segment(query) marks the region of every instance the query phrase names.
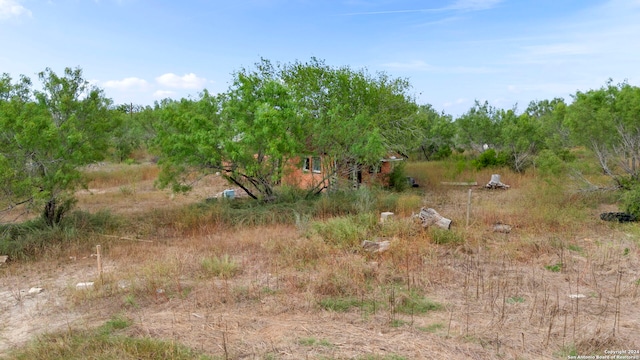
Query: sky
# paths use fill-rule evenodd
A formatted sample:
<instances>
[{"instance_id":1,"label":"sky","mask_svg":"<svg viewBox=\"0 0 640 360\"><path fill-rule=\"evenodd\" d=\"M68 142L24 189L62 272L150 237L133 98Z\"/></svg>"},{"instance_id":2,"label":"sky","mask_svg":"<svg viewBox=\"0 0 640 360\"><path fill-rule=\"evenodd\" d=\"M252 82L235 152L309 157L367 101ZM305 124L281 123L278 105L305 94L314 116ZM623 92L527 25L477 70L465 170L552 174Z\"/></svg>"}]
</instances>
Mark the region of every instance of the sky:
<instances>
[{"instance_id":1,"label":"sky","mask_svg":"<svg viewBox=\"0 0 640 360\"><path fill-rule=\"evenodd\" d=\"M571 94L602 88L610 78L616 84L625 81L635 86L640 86L640 0L248 0L0 0L0 73L7 73L14 79L23 74L37 81L37 74L48 68L61 75L65 67L82 67L84 77L99 87L117 104L149 105L164 98L196 97L205 88L213 93L227 91L235 71L251 67L262 58L281 63L306 62L313 56L334 67L346 66L408 79L412 86L410 93L419 104L431 104L435 110L457 117L468 111L477 99L498 108L524 110L531 101L548 100L559 97L571 103Z\"/></svg>"}]
</instances>

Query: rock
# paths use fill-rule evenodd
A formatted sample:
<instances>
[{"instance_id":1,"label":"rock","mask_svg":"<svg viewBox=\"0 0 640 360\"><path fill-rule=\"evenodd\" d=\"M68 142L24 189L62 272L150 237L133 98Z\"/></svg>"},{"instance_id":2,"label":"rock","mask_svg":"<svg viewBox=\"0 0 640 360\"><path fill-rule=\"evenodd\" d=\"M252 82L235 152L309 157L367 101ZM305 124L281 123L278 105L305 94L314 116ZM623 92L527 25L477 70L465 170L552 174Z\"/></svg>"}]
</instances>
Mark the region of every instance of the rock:
<instances>
[{"instance_id":1,"label":"rock","mask_svg":"<svg viewBox=\"0 0 640 360\"><path fill-rule=\"evenodd\" d=\"M33 287L29 289L28 292L29 295L33 295L38 294L43 292L44 290L43 288Z\"/></svg>"},{"instance_id":2,"label":"rock","mask_svg":"<svg viewBox=\"0 0 640 360\"><path fill-rule=\"evenodd\" d=\"M9 257L7 256L9 255L0 255L0 265L1 265L7 262Z\"/></svg>"},{"instance_id":3,"label":"rock","mask_svg":"<svg viewBox=\"0 0 640 360\"><path fill-rule=\"evenodd\" d=\"M587 297L583 294L572 294L568 295L570 297L568 298L576 299L580 298L584 298Z\"/></svg>"},{"instance_id":4,"label":"rock","mask_svg":"<svg viewBox=\"0 0 640 360\"><path fill-rule=\"evenodd\" d=\"M88 290L93 289L94 285L94 282L81 282L77 284L76 285L76 290Z\"/></svg>"},{"instance_id":5,"label":"rock","mask_svg":"<svg viewBox=\"0 0 640 360\"><path fill-rule=\"evenodd\" d=\"M390 246L390 241L386 241L376 242L367 240L363 240L362 247L367 251L373 253L380 253L384 252L388 250Z\"/></svg>"},{"instance_id":6,"label":"rock","mask_svg":"<svg viewBox=\"0 0 640 360\"><path fill-rule=\"evenodd\" d=\"M394 213L392 212L382 212L380 218L380 223L383 223L394 215Z\"/></svg>"},{"instance_id":7,"label":"rock","mask_svg":"<svg viewBox=\"0 0 640 360\"><path fill-rule=\"evenodd\" d=\"M505 233L510 233L512 229L513 228L509 225L500 223L496 223L495 225L494 223L493 230L494 232Z\"/></svg>"}]
</instances>

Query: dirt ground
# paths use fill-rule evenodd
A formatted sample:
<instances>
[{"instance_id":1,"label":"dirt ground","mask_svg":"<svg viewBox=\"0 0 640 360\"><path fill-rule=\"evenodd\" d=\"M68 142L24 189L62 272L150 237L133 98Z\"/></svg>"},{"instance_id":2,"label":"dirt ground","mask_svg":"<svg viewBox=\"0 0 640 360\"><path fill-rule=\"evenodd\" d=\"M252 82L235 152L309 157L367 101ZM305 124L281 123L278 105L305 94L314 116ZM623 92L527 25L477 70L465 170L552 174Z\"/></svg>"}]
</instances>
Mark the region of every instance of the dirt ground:
<instances>
[{"instance_id":1,"label":"dirt ground","mask_svg":"<svg viewBox=\"0 0 640 360\"><path fill-rule=\"evenodd\" d=\"M417 316L402 315L392 327L388 311L365 315L361 311L335 312L318 309L312 294L299 290L309 274L302 272L278 273L278 264L264 264L259 246L243 249L241 274L231 280L202 280L193 271L201 250L195 243L215 241L237 244L248 238L275 239L296 235L297 228L282 226L221 232L187 239L177 238L155 239L151 242L125 241L109 249L104 256L104 271L111 284L118 284L114 296L92 299L90 294L76 290L77 283L97 280L96 258L90 253L75 253L64 259L24 264L11 263L0 266L0 355L43 333L74 328L93 328L120 312L135 321L128 333L177 341L209 354L230 359L353 359L369 355L423 359L543 359L566 358L572 348L577 355L606 355L605 351L640 350L640 252L634 233L607 223L593 228L576 230L570 241L581 250L556 253L536 249L544 246L538 238L517 242L528 249L512 247L509 242L519 233L495 234L488 231L475 241L483 245L455 249L435 247L419 274L429 299L444 305L444 309ZM113 213L132 214L152 208L179 206L217 195L229 187L218 178L209 178L188 195L173 196L168 192L155 189L152 181L139 182L131 191L118 186L79 192L79 209L99 211L107 204ZM150 285L156 294L135 297L128 295L127 288L152 278L147 272L162 272L164 268L145 262L149 257L179 263L179 271L170 283ZM545 267L560 261L565 264L562 272L545 271ZM483 252L487 247L502 247L510 256ZM514 261L519 253L540 255ZM456 204L464 204L465 192L460 192Z\"/></svg>"}]
</instances>

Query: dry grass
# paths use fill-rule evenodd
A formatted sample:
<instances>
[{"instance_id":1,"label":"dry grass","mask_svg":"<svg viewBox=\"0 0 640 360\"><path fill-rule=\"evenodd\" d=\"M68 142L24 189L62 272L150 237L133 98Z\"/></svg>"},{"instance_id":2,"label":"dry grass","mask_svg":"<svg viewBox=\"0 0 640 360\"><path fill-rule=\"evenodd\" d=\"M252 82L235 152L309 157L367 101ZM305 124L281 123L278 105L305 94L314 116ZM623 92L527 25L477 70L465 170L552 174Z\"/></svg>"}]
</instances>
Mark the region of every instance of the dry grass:
<instances>
[{"instance_id":1,"label":"dry grass","mask_svg":"<svg viewBox=\"0 0 640 360\"><path fill-rule=\"evenodd\" d=\"M92 258L63 262L43 269L46 276L60 283L61 300L83 321L103 322L114 314L123 314L133 321L129 336L158 338L183 344L219 359L492 359L540 359L565 358L569 355L604 355L605 350L639 349L640 253L637 224L604 223L596 217L602 207L611 207L610 197L575 193L531 174L517 175L502 169L502 181L512 186L508 191L473 188L470 222L466 227L468 188L441 185L439 181L476 181L483 186L495 170L450 169L441 163L412 164L408 172L423 185L415 193L378 195L374 209L389 207L397 212L395 219L381 226L375 213L347 215L324 220L329 211L293 224L237 226L222 225L211 208L177 206L160 210L139 209L124 229L132 239L112 239L105 247L106 272L101 279L96 275ZM408 217L422 206L428 206L454 221L452 231L423 230ZM16 288L22 279L37 277L38 264L14 264L2 269L3 283ZM68 281L70 268L85 272L83 278L101 281L92 292L77 292ZM358 246L363 239L392 241L390 251L370 255ZM496 221L513 226L510 234L491 231ZM96 196L116 208L125 198ZM60 251L60 259L82 254ZM167 196L148 190L148 196ZM325 210L334 205L324 199Z\"/></svg>"}]
</instances>

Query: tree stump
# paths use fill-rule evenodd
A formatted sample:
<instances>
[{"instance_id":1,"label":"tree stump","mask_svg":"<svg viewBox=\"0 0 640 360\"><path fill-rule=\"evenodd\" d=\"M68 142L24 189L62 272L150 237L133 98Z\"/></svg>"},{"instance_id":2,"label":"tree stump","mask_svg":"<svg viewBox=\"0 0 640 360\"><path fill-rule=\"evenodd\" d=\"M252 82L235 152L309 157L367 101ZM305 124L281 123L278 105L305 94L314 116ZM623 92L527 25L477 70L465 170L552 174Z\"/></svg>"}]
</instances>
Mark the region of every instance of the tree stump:
<instances>
[{"instance_id":1,"label":"tree stump","mask_svg":"<svg viewBox=\"0 0 640 360\"><path fill-rule=\"evenodd\" d=\"M490 182L486 185L485 186L486 188L493 189L507 189L511 186L505 184L500 181L500 175L498 174L493 174L492 173Z\"/></svg>"},{"instance_id":2,"label":"tree stump","mask_svg":"<svg viewBox=\"0 0 640 360\"><path fill-rule=\"evenodd\" d=\"M422 222L422 227L427 227L435 225L443 229L449 230L451 225L452 220L443 217L435 210L431 208L422 208L418 216Z\"/></svg>"}]
</instances>

